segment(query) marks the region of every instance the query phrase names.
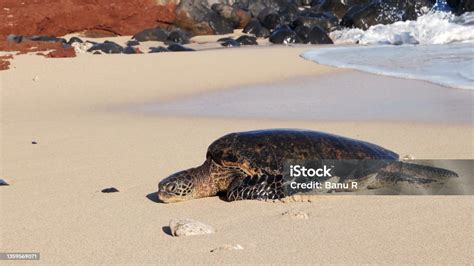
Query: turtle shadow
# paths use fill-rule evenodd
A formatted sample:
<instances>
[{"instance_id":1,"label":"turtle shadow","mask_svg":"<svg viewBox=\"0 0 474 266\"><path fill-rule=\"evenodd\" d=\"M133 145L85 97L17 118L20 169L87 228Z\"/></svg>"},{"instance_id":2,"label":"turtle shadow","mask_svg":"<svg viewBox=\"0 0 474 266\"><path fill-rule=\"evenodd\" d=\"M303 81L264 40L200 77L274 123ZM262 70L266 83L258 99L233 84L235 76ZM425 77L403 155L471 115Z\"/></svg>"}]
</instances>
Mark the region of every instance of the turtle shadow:
<instances>
[{"instance_id":1,"label":"turtle shadow","mask_svg":"<svg viewBox=\"0 0 474 266\"><path fill-rule=\"evenodd\" d=\"M159 198L157 194L157 192L151 192L153 193L148 193L150 194L146 195L146 198L155 203L163 203Z\"/></svg>"}]
</instances>

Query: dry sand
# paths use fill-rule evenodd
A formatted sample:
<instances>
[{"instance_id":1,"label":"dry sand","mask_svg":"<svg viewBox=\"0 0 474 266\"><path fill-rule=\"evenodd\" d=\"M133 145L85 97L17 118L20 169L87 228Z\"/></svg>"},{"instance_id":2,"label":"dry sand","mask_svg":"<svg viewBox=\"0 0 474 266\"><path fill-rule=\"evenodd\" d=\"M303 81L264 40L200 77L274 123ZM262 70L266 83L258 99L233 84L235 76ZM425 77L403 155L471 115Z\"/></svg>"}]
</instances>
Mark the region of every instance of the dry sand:
<instances>
[{"instance_id":1,"label":"dry sand","mask_svg":"<svg viewBox=\"0 0 474 266\"><path fill-rule=\"evenodd\" d=\"M247 201L227 203L217 198L209 198L168 205L156 203L154 194L159 180L176 171L203 163L207 146L215 139L229 132L262 128L281 127L305 128L330 132L373 142L403 154L411 154L418 158L474 158L473 125L411 123L403 122L332 122L184 117L139 114L115 109L119 106L130 106L155 100L165 100L208 91L288 79L344 71L307 62L298 56L305 48L281 48L216 49L202 52L140 55L86 55L71 59L47 59L36 56L19 56L12 61L14 68L0 73L1 121L1 139L0 178L11 184L0 188L1 225L0 252L41 252L41 263L169 263L173 264L270 263L440 263L469 263L473 261L473 196L441 196L405 197L396 196L320 197L309 203L270 203ZM169 237L164 228L172 218L192 218L211 225L218 231L212 235L178 238ZM309 220L294 220L280 214L289 210L300 210L309 214ZM245 249L214 252L209 251L225 244L239 244ZM112 186L118 188L120 193L104 194L99 190Z\"/></svg>"}]
</instances>

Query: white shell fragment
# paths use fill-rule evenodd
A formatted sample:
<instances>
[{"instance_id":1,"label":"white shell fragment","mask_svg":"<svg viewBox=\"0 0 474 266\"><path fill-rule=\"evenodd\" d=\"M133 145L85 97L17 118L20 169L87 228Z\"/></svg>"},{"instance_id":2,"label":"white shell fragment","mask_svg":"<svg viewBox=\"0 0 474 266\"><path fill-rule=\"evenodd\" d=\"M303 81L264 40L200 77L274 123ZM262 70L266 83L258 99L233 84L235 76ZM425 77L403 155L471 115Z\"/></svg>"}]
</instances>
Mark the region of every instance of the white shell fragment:
<instances>
[{"instance_id":1,"label":"white shell fragment","mask_svg":"<svg viewBox=\"0 0 474 266\"><path fill-rule=\"evenodd\" d=\"M402 161L408 161L415 160L415 157L413 155L407 154L409 155L404 155L406 156L402 157Z\"/></svg>"},{"instance_id":2,"label":"white shell fragment","mask_svg":"<svg viewBox=\"0 0 474 266\"><path fill-rule=\"evenodd\" d=\"M169 224L170 229L173 236L190 236L195 235L210 234L215 233L215 229L210 226L195 220L189 219L172 219Z\"/></svg>"},{"instance_id":3,"label":"white shell fragment","mask_svg":"<svg viewBox=\"0 0 474 266\"><path fill-rule=\"evenodd\" d=\"M293 219L309 220L309 215L307 213L300 211L290 210L283 213L282 212L282 216L287 216Z\"/></svg>"},{"instance_id":4,"label":"white shell fragment","mask_svg":"<svg viewBox=\"0 0 474 266\"><path fill-rule=\"evenodd\" d=\"M238 250L242 250L244 249L241 245L237 244L233 245L227 244L228 245L224 245L211 250L210 252L223 251Z\"/></svg>"}]
</instances>

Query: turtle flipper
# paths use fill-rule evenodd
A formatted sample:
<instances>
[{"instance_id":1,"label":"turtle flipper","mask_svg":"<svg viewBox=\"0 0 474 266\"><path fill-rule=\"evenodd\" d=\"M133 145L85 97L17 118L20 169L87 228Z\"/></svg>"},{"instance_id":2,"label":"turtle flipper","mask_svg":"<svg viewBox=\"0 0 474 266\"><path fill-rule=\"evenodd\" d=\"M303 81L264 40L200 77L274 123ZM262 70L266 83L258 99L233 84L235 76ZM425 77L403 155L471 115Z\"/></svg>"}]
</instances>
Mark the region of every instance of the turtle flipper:
<instances>
[{"instance_id":1,"label":"turtle flipper","mask_svg":"<svg viewBox=\"0 0 474 266\"><path fill-rule=\"evenodd\" d=\"M284 197L283 180L283 175L274 175L262 174L260 175L246 175L239 178L235 178L229 187L227 191L227 195L226 197L227 201L244 200L270 200L279 199Z\"/></svg>"},{"instance_id":2,"label":"turtle flipper","mask_svg":"<svg viewBox=\"0 0 474 266\"><path fill-rule=\"evenodd\" d=\"M384 167L382 170L383 171L394 173L399 173L406 176L410 176L421 179L429 179L435 181L441 181L450 178L454 177L458 177L458 174L452 171L440 168L404 162L393 162Z\"/></svg>"},{"instance_id":3,"label":"turtle flipper","mask_svg":"<svg viewBox=\"0 0 474 266\"><path fill-rule=\"evenodd\" d=\"M383 168L373 176L367 180L366 185L368 189L380 188L386 186L395 185L400 182L404 182L416 185L425 185L435 183L442 183L447 179L455 177L458 177L458 174L452 171L440 168L403 162L393 162Z\"/></svg>"}]
</instances>

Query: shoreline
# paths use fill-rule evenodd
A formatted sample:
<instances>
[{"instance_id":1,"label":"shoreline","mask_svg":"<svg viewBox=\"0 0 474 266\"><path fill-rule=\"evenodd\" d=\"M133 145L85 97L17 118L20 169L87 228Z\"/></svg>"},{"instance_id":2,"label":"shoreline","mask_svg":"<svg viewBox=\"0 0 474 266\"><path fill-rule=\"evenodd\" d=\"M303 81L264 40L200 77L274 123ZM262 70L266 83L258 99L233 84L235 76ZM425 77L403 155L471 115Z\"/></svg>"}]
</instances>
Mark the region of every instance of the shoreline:
<instances>
[{"instance_id":1,"label":"shoreline","mask_svg":"<svg viewBox=\"0 0 474 266\"><path fill-rule=\"evenodd\" d=\"M472 114L472 99L474 95L473 91L437 85L427 81L390 77L351 70L327 73L316 76L306 76L250 85L234 86L163 100L159 99L145 103L122 107L134 112L166 116L230 118L271 119L282 121L294 120L318 122L348 122L352 121L367 122L402 122L435 124L474 125Z\"/></svg>"}]
</instances>

